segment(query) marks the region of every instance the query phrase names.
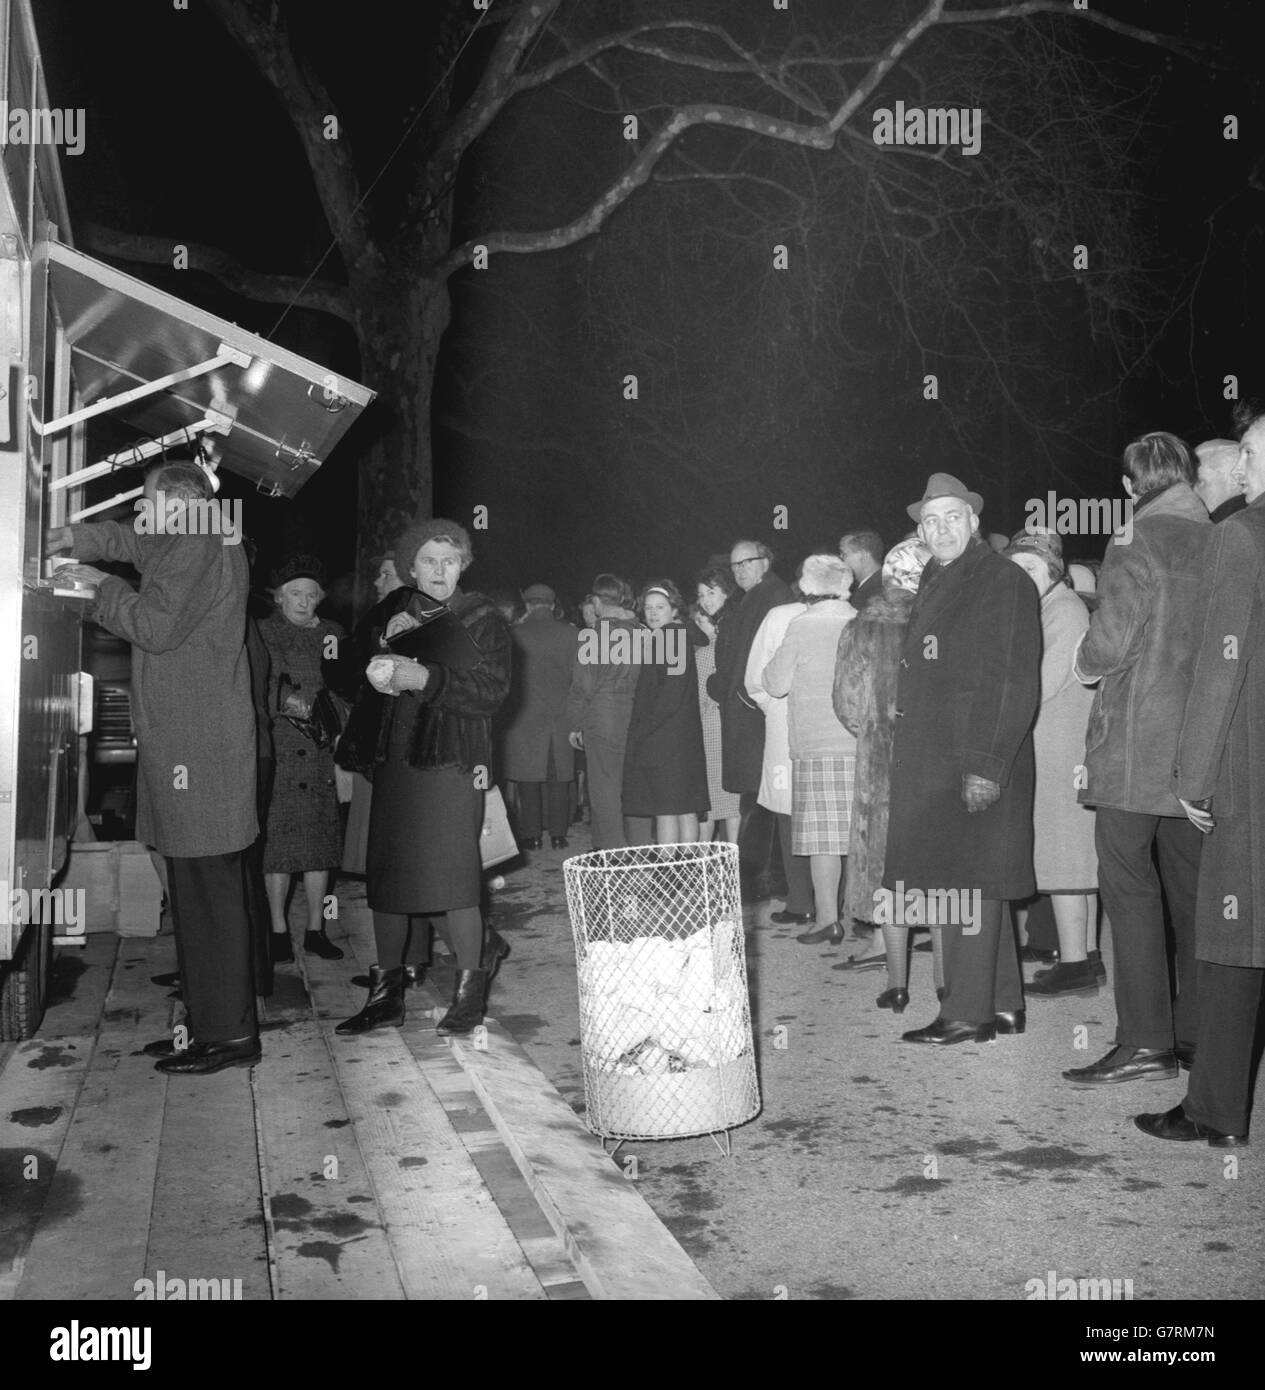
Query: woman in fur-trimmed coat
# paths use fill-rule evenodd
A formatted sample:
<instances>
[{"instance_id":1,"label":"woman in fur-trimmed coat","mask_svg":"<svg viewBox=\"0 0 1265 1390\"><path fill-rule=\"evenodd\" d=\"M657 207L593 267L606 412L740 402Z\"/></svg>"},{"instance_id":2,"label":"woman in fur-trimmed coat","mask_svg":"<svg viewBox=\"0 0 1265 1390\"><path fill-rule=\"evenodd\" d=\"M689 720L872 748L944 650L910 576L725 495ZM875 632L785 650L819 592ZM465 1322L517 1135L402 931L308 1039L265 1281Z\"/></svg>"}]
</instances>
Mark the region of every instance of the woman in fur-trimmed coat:
<instances>
[{"instance_id":1,"label":"woman in fur-trimmed coat","mask_svg":"<svg viewBox=\"0 0 1265 1390\"><path fill-rule=\"evenodd\" d=\"M842 723L857 737L856 764L844 917L868 923L875 919L876 893L882 888L890 804L890 775L898 677L906 627L921 573L930 552L913 537L891 549L883 565L883 589L840 634L833 691L834 710ZM908 1002L908 926L886 923L883 927L889 986L877 1003L901 1013ZM937 981L941 976L937 951Z\"/></svg>"}]
</instances>

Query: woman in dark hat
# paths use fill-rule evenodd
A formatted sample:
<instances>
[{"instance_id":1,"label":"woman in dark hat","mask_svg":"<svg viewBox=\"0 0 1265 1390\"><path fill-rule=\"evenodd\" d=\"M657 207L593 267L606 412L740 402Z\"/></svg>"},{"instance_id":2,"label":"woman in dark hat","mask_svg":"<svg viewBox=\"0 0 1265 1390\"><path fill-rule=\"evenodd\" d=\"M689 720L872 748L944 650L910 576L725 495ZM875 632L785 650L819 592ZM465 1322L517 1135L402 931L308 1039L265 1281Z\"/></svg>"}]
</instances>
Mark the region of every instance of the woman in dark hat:
<instances>
[{"instance_id":1,"label":"woman in dark hat","mask_svg":"<svg viewBox=\"0 0 1265 1390\"><path fill-rule=\"evenodd\" d=\"M323 566L315 556L305 554L290 556L270 575L275 610L257 625L269 656L268 704L274 723L275 775L265 830L263 862L272 926L273 961L294 960L285 911L293 873L303 873L307 909L306 950L327 959L340 959L343 953L325 936L323 910L331 869L340 862L342 841L332 748L315 742L309 723L316 697L323 686L322 659L334 656L344 635L342 627L315 612L325 595Z\"/></svg>"},{"instance_id":2,"label":"woman in dark hat","mask_svg":"<svg viewBox=\"0 0 1265 1390\"><path fill-rule=\"evenodd\" d=\"M369 996L361 1012L337 1026L340 1033L358 1033L404 1020L404 967L412 933L438 926L456 960L457 976L453 1004L437 1026L440 1033L468 1033L482 1021L488 980L508 948L490 927L485 955L480 851L484 790L490 783L491 721L510 688L511 640L506 623L486 596L461 590L458 580L473 558L468 532L454 521L435 519L408 529L397 544L397 570L418 587L384 628L381 652L370 661L365 674L375 690L386 697L377 729L345 736L339 753L347 764L371 770L373 789L366 870L368 904L373 912L377 962L371 967ZM387 644L422 627L424 619L432 639L428 648L419 632L416 651L429 653L418 659L390 650ZM442 610L461 623L455 631ZM442 644L434 635L448 632Z\"/></svg>"}]
</instances>

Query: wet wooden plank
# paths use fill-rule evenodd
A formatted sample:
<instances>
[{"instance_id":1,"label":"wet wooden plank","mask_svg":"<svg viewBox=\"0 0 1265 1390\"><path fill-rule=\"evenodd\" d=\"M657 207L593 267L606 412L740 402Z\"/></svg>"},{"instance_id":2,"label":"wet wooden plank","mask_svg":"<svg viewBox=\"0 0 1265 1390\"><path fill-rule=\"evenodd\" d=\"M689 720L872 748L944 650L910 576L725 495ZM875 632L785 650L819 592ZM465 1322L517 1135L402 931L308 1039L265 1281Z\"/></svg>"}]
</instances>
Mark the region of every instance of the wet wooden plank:
<instances>
[{"instance_id":1,"label":"wet wooden plank","mask_svg":"<svg viewBox=\"0 0 1265 1390\"><path fill-rule=\"evenodd\" d=\"M174 968L174 942L169 938L121 940L99 1033L37 1231L31 1242L16 1297L20 1299L135 1299L137 1281L143 1278L167 1084L140 1046L170 1031L171 1002L148 977Z\"/></svg>"},{"instance_id":2,"label":"wet wooden plank","mask_svg":"<svg viewBox=\"0 0 1265 1390\"><path fill-rule=\"evenodd\" d=\"M260 1187L250 1070L233 1068L204 1077L170 1077L155 1182L144 1276L158 1283L161 1274L169 1287L172 1279L215 1281L210 1287L218 1291L222 1280L235 1296L252 1301L271 1298Z\"/></svg>"},{"instance_id":3,"label":"wet wooden plank","mask_svg":"<svg viewBox=\"0 0 1265 1390\"><path fill-rule=\"evenodd\" d=\"M312 1021L290 1024L265 1036L266 1063L254 1071L255 1104L264 1188L270 1215L275 1294L278 1299L404 1299L404 1290L378 1210L377 1201L319 1024Z\"/></svg>"},{"instance_id":4,"label":"wet wooden plank","mask_svg":"<svg viewBox=\"0 0 1265 1390\"><path fill-rule=\"evenodd\" d=\"M84 946L58 948L55 954L50 981L50 998L38 1036L45 1039L58 1037L91 1035L96 1031L104 1008L120 939L114 933L93 933L88 935Z\"/></svg>"},{"instance_id":5,"label":"wet wooden plank","mask_svg":"<svg viewBox=\"0 0 1265 1390\"><path fill-rule=\"evenodd\" d=\"M328 963L317 960L303 966L310 996L329 1042L338 1080L369 1173L407 1297L427 1300L486 1299L541 1300L546 1295L438 1099L424 1078L397 1029L387 1029L355 1037L334 1035L333 1024L359 1009L365 993L350 985L346 962Z\"/></svg>"},{"instance_id":6,"label":"wet wooden plank","mask_svg":"<svg viewBox=\"0 0 1265 1390\"><path fill-rule=\"evenodd\" d=\"M708 1300L720 1298L647 1203L604 1152L598 1140L587 1131L544 1074L504 1029L489 1019L485 1049L476 1048L470 1038L452 1038L449 1043L542 1208L593 1298L628 1300Z\"/></svg>"},{"instance_id":7,"label":"wet wooden plank","mask_svg":"<svg viewBox=\"0 0 1265 1390\"><path fill-rule=\"evenodd\" d=\"M95 1044L94 1035L49 1039L40 1037L14 1045L0 1074L0 1301L14 1298L26 1256L52 1186L77 1099Z\"/></svg>"}]
</instances>

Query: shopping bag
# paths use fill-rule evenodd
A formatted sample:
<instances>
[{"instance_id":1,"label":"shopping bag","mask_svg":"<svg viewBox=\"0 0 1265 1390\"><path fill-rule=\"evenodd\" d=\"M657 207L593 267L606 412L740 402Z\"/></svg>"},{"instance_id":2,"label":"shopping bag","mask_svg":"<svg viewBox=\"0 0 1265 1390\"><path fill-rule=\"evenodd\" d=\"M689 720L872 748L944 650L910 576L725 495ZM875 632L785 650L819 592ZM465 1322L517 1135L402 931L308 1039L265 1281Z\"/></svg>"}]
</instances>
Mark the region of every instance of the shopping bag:
<instances>
[{"instance_id":1,"label":"shopping bag","mask_svg":"<svg viewBox=\"0 0 1265 1390\"><path fill-rule=\"evenodd\" d=\"M484 818L480 840L481 863L484 868L489 868L516 857L519 851L511 829L503 797L499 787L494 786L486 791L484 802Z\"/></svg>"}]
</instances>

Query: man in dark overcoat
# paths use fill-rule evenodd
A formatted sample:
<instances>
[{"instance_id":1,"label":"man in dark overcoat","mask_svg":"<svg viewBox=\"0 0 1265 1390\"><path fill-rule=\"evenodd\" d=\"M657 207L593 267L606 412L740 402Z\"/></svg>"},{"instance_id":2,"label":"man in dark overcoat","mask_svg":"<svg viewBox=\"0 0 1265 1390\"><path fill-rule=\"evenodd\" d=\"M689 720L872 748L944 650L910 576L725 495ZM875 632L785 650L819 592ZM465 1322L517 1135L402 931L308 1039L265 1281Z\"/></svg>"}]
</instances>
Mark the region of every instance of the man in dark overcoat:
<instances>
[{"instance_id":1,"label":"man in dark overcoat","mask_svg":"<svg viewBox=\"0 0 1265 1390\"><path fill-rule=\"evenodd\" d=\"M1118 1084L1146 1077L1176 1078L1178 1065L1194 1051L1198 1022L1194 926L1201 839L1170 786L1202 620L1198 607L1200 584L1213 531L1206 508L1193 491L1196 466L1184 442L1167 432L1152 432L1131 443L1124 452L1124 486L1132 501L1132 517L1110 540L1101 568L1097 606L1075 656L1075 673L1084 684L1100 683L1089 718L1081 802L1097 807L1095 834L1101 899L1112 928L1117 1022L1113 1048L1094 1064L1064 1071L1065 1078L1086 1085ZM1164 913L1166 901L1172 926L1175 986L1171 976Z\"/></svg>"},{"instance_id":2,"label":"man in dark overcoat","mask_svg":"<svg viewBox=\"0 0 1265 1390\"><path fill-rule=\"evenodd\" d=\"M770 896L767 874L776 823L771 812L756 804L763 769L764 715L745 692L746 667L754 637L770 609L794 600L789 586L772 570L772 552L760 541L738 540L730 551L730 570L743 596L718 630L716 642L716 669L707 682L708 695L720 706L723 789L740 795L741 818L739 837L740 866L747 898Z\"/></svg>"},{"instance_id":3,"label":"man in dark overcoat","mask_svg":"<svg viewBox=\"0 0 1265 1390\"><path fill-rule=\"evenodd\" d=\"M176 514L213 498L205 471L193 463L165 463L147 475L144 498L166 521L162 534L136 523L101 522L63 528L50 536L49 551L72 553L77 560L126 561L140 573L140 588L81 563L66 572L98 586L93 618L108 630L131 641L133 652L133 718L137 739L137 838L157 849L166 860L181 985L192 1044L178 1052L169 1039L147 1046L162 1071L204 1075L230 1065L249 1065L260 1057L247 903L245 852L257 837L255 717L245 633L250 570L241 544L204 526L194 535L175 523Z\"/></svg>"},{"instance_id":4,"label":"man in dark overcoat","mask_svg":"<svg viewBox=\"0 0 1265 1390\"><path fill-rule=\"evenodd\" d=\"M554 616L555 593L547 584L533 584L524 591L525 617L510 630L514 641L514 708L504 727L504 776L518 785L519 831L527 848L540 848L543 828L547 827L554 849L567 848L570 784L574 777L574 751L568 737L567 704L577 649L577 630Z\"/></svg>"},{"instance_id":5,"label":"man in dark overcoat","mask_svg":"<svg viewBox=\"0 0 1265 1390\"><path fill-rule=\"evenodd\" d=\"M1207 1141L1215 1148L1247 1143L1254 1043L1265 980L1265 645L1265 411L1247 416L1238 471L1249 505L1221 521L1214 530L1200 593L1200 610L1204 613L1194 671L1177 747L1172 786L1192 824L1205 832L1199 870L1195 926L1199 1012L1196 1046L1185 1100L1167 1113L1138 1115L1136 1125L1154 1138Z\"/></svg>"},{"instance_id":6,"label":"man in dark overcoat","mask_svg":"<svg viewBox=\"0 0 1265 1390\"><path fill-rule=\"evenodd\" d=\"M1022 985L1014 937L1005 903L1034 893L1032 816L1035 774L1031 730L1038 707L1042 640L1037 595L1028 577L978 536L982 499L950 474L934 473L921 500L907 508L933 558L924 569L905 635L898 683L883 903L889 921L934 921L943 927L945 990L940 1015L930 1026L904 1034L907 1042L941 1044L989 1040L997 1031L1018 1032L1024 1028Z\"/></svg>"}]
</instances>

